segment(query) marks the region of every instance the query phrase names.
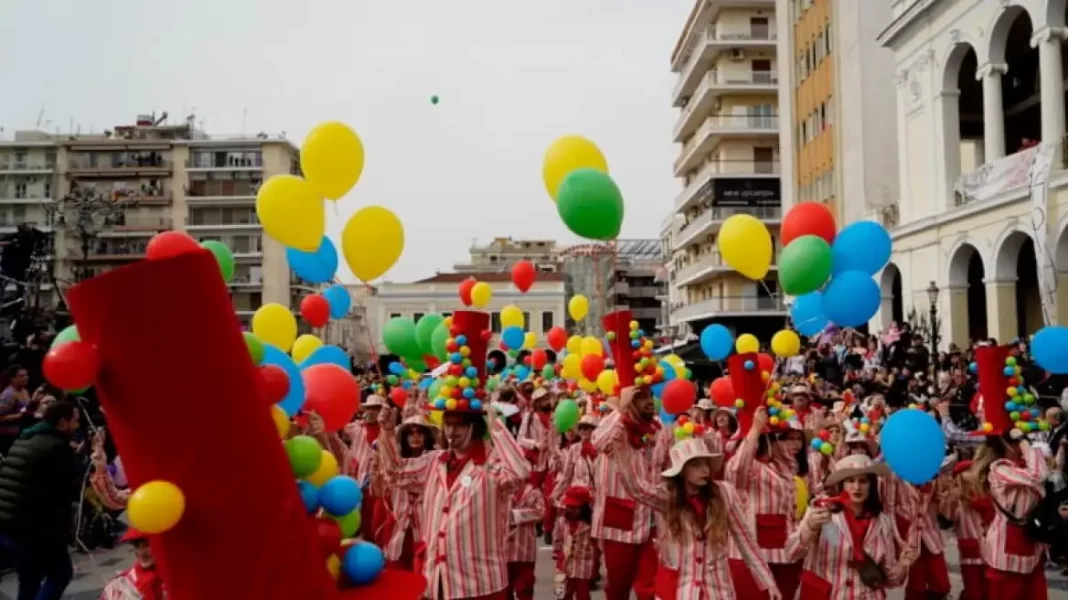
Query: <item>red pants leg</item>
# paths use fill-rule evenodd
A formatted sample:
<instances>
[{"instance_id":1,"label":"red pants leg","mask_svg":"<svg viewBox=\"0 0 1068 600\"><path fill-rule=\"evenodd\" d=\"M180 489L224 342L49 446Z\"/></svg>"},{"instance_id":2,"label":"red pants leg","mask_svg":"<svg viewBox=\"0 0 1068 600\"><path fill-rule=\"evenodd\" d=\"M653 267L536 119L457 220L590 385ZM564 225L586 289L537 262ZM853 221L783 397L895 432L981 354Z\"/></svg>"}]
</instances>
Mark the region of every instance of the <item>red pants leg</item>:
<instances>
[{"instance_id":1,"label":"red pants leg","mask_svg":"<svg viewBox=\"0 0 1068 600\"><path fill-rule=\"evenodd\" d=\"M638 568L640 545L604 540L603 547L607 578L605 593L605 600L629 600L631 588L634 584Z\"/></svg>"},{"instance_id":2,"label":"red pants leg","mask_svg":"<svg viewBox=\"0 0 1068 600\"><path fill-rule=\"evenodd\" d=\"M633 585L633 589L638 600L653 600L655 593L655 579L659 564L656 547L652 539L639 546L637 570Z\"/></svg>"},{"instance_id":3,"label":"red pants leg","mask_svg":"<svg viewBox=\"0 0 1068 600\"><path fill-rule=\"evenodd\" d=\"M508 565L508 573L509 577L508 588L516 600L532 600L534 592L535 574L535 563L520 563L510 562Z\"/></svg>"},{"instance_id":4,"label":"red pants leg","mask_svg":"<svg viewBox=\"0 0 1068 600\"><path fill-rule=\"evenodd\" d=\"M748 566L743 560L737 559L729 559L728 562L732 582L735 592L735 596L740 599L753 600L760 600L767 597L766 592L762 591L750 571ZM791 598L794 596L786 596L784 592L783 598ZM772 570L773 576L776 571Z\"/></svg>"},{"instance_id":5,"label":"red pants leg","mask_svg":"<svg viewBox=\"0 0 1068 600\"><path fill-rule=\"evenodd\" d=\"M566 588L564 600L591 600L589 580L569 578L566 583Z\"/></svg>"},{"instance_id":6,"label":"red pants leg","mask_svg":"<svg viewBox=\"0 0 1068 600\"><path fill-rule=\"evenodd\" d=\"M774 577L777 586L783 598L794 598L800 582L800 577L802 569L802 562L790 564L769 564L770 569Z\"/></svg>"},{"instance_id":7,"label":"red pants leg","mask_svg":"<svg viewBox=\"0 0 1068 600\"><path fill-rule=\"evenodd\" d=\"M984 600L985 596L983 565L975 565L969 564L960 566L961 576L963 587L958 600Z\"/></svg>"},{"instance_id":8,"label":"red pants leg","mask_svg":"<svg viewBox=\"0 0 1068 600\"><path fill-rule=\"evenodd\" d=\"M552 532L555 540L555 533L554 529L557 512L556 507L551 498L557 475L556 471L550 471L546 477L541 489L544 501L544 508L542 523L542 528L544 532Z\"/></svg>"},{"instance_id":9,"label":"red pants leg","mask_svg":"<svg viewBox=\"0 0 1068 600\"><path fill-rule=\"evenodd\" d=\"M414 538L412 528L407 528L402 545L401 557L394 561L389 561L388 567L408 571L413 571L414 567Z\"/></svg>"},{"instance_id":10,"label":"red pants leg","mask_svg":"<svg viewBox=\"0 0 1068 600\"><path fill-rule=\"evenodd\" d=\"M378 527L375 521L378 499L370 494L366 494L363 498L360 510L361 515L360 533L364 540L374 542Z\"/></svg>"},{"instance_id":11,"label":"red pants leg","mask_svg":"<svg viewBox=\"0 0 1068 600\"><path fill-rule=\"evenodd\" d=\"M943 554L931 554L922 543L920 555L910 568L905 589L905 600L927 600L947 596L951 589L948 575L948 569Z\"/></svg>"},{"instance_id":12,"label":"red pants leg","mask_svg":"<svg viewBox=\"0 0 1068 600\"><path fill-rule=\"evenodd\" d=\"M1039 562L1034 571L1030 573L1015 573L997 570L986 566L985 577L987 598L994 600L1005 598L1011 600L1048 600L1048 592L1043 563Z\"/></svg>"}]
</instances>

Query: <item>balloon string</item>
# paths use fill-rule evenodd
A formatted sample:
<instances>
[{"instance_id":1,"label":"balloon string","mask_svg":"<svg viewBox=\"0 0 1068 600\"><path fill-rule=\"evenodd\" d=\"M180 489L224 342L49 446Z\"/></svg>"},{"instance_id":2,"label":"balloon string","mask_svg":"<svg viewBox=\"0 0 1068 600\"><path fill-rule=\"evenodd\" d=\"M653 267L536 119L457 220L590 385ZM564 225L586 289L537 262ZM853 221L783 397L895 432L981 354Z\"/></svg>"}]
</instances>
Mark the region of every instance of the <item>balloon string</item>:
<instances>
[{"instance_id":1,"label":"balloon string","mask_svg":"<svg viewBox=\"0 0 1068 600\"><path fill-rule=\"evenodd\" d=\"M363 309L364 318L366 323L366 334L373 362L373 366L380 379L384 377L379 362L379 357L374 340L374 336L371 330L370 322L370 317L367 313L367 308L361 296L357 300L357 306ZM364 289L369 294L374 294L374 288L369 284L365 282ZM344 286L339 278L335 277L331 283Z\"/></svg>"}]
</instances>

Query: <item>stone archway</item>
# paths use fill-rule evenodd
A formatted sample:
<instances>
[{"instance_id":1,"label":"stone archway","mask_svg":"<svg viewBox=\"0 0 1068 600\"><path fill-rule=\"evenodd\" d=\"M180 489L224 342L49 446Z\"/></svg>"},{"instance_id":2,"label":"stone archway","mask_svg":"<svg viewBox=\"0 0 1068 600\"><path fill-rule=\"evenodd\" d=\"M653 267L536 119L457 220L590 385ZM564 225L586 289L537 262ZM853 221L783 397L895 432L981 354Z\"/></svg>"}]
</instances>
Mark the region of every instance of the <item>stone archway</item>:
<instances>
[{"instance_id":1,"label":"stone archway","mask_svg":"<svg viewBox=\"0 0 1068 600\"><path fill-rule=\"evenodd\" d=\"M1038 285L1037 264L1033 240L1029 234L1016 228L1005 233L999 243L995 245L992 287L991 336L1004 343L1021 336L1029 335L1043 326L1041 299Z\"/></svg>"},{"instance_id":2,"label":"stone archway","mask_svg":"<svg viewBox=\"0 0 1068 600\"><path fill-rule=\"evenodd\" d=\"M961 347L967 347L972 340L984 339L988 337L986 287L984 282L986 271L981 252L973 245L964 241L952 251L949 262L948 284L949 290L949 340Z\"/></svg>"},{"instance_id":3,"label":"stone archway","mask_svg":"<svg viewBox=\"0 0 1068 600\"><path fill-rule=\"evenodd\" d=\"M903 286L902 275L899 268L892 262L885 266L880 276L881 303L880 308L880 326L886 331L892 323L905 323L905 317L903 297Z\"/></svg>"},{"instance_id":4,"label":"stone archway","mask_svg":"<svg viewBox=\"0 0 1068 600\"><path fill-rule=\"evenodd\" d=\"M985 162L984 153L985 132L983 114L983 96L981 83L976 80L976 71L979 65L977 50L972 44L962 40L956 43L949 51L944 62L942 77L942 89L936 101L941 115L943 139L943 161L942 169L945 180L947 198L951 195L956 181L962 174L980 166Z\"/></svg>"}]
</instances>

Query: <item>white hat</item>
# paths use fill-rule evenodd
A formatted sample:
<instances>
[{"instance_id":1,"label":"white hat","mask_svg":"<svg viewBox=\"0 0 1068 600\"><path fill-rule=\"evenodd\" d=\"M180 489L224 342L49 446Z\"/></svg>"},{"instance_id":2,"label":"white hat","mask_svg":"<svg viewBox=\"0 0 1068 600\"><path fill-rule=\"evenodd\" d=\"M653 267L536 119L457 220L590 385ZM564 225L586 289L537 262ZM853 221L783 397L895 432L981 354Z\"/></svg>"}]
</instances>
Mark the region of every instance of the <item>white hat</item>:
<instances>
[{"instance_id":1,"label":"white hat","mask_svg":"<svg viewBox=\"0 0 1068 600\"><path fill-rule=\"evenodd\" d=\"M430 435L428 436L433 437L433 431L439 428L418 414L405 419L397 429L397 433L398 437L405 435L406 430L412 427L421 427L427 429L424 433Z\"/></svg>"},{"instance_id":2,"label":"white hat","mask_svg":"<svg viewBox=\"0 0 1068 600\"><path fill-rule=\"evenodd\" d=\"M361 407L366 408L380 408L386 405L385 399L381 396L372 394L361 404Z\"/></svg>"},{"instance_id":3,"label":"white hat","mask_svg":"<svg viewBox=\"0 0 1068 600\"><path fill-rule=\"evenodd\" d=\"M578 427L587 426L597 428L600 423L598 417L592 414L587 413L578 421L577 425Z\"/></svg>"},{"instance_id":4,"label":"white hat","mask_svg":"<svg viewBox=\"0 0 1068 600\"><path fill-rule=\"evenodd\" d=\"M548 396L549 396L549 391L544 388L538 388L531 394L531 400L536 401Z\"/></svg>"},{"instance_id":5,"label":"white hat","mask_svg":"<svg viewBox=\"0 0 1068 600\"><path fill-rule=\"evenodd\" d=\"M698 409L709 411L715 410L716 406L712 402L712 401L706 398L702 398L702 399L698 401L697 406Z\"/></svg>"},{"instance_id":6,"label":"white hat","mask_svg":"<svg viewBox=\"0 0 1068 600\"><path fill-rule=\"evenodd\" d=\"M685 466L690 460L699 459L709 459L712 463L712 470L716 472L723 460L723 455L709 451L705 440L692 438L677 443L671 448L670 455L671 466L661 474L663 478L673 478L680 474Z\"/></svg>"},{"instance_id":7,"label":"white hat","mask_svg":"<svg viewBox=\"0 0 1068 600\"><path fill-rule=\"evenodd\" d=\"M883 462L874 462L869 456L858 454L845 456L836 463L833 471L825 477L824 486L831 486L836 485L846 479L862 475L889 476L890 468Z\"/></svg>"},{"instance_id":8,"label":"white hat","mask_svg":"<svg viewBox=\"0 0 1068 600\"><path fill-rule=\"evenodd\" d=\"M788 391L788 395L809 395L811 394L810 390L808 386L802 384L798 384L790 387Z\"/></svg>"},{"instance_id":9,"label":"white hat","mask_svg":"<svg viewBox=\"0 0 1068 600\"><path fill-rule=\"evenodd\" d=\"M852 430L848 430L844 440L846 444L863 444L867 445L870 454L874 455L878 453L878 443L870 436L863 434L853 428Z\"/></svg>"}]
</instances>

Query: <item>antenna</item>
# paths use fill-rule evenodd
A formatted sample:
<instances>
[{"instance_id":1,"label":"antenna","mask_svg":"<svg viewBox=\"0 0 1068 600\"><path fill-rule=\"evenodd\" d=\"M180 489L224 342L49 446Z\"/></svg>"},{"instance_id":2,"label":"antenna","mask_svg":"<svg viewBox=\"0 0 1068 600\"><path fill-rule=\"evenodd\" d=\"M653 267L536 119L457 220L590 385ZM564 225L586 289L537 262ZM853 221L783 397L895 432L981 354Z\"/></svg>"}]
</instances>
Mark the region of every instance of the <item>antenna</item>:
<instances>
[{"instance_id":1,"label":"antenna","mask_svg":"<svg viewBox=\"0 0 1068 600\"><path fill-rule=\"evenodd\" d=\"M45 109L42 103L35 125L36 129L40 129L42 121L44 117Z\"/></svg>"},{"instance_id":2,"label":"antenna","mask_svg":"<svg viewBox=\"0 0 1068 600\"><path fill-rule=\"evenodd\" d=\"M242 121L241 136L244 137L246 132L247 121L248 109L246 106L243 110Z\"/></svg>"}]
</instances>

